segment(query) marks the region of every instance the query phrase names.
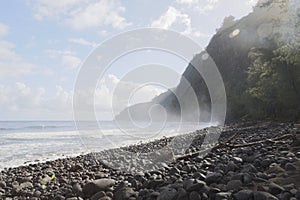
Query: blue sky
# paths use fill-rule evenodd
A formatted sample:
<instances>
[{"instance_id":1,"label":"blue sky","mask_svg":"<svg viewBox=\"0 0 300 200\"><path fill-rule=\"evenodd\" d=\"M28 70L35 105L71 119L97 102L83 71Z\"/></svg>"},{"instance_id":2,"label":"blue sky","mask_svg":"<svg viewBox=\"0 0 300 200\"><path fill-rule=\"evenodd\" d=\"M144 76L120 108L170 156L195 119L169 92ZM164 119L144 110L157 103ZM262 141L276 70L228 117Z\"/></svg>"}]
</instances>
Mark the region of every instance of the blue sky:
<instances>
[{"instance_id":1,"label":"blue sky","mask_svg":"<svg viewBox=\"0 0 300 200\"><path fill-rule=\"evenodd\" d=\"M255 4L257 0L176 0L172 1L134 0L127 1L113 0L90 0L86 1L78 0L12 0L1 2L0 13L0 103L1 111L0 120L63 120L72 119L72 92L77 75L81 65L92 50L101 42L117 34L138 28L151 27L158 27L177 31L191 38L204 48L208 43L215 31L222 23L224 17L231 15L237 18L247 15ZM122 69L128 67L125 62L134 58L125 58L123 64L119 62L117 66L105 76L95 97L100 101L98 111L103 114L99 119L110 119L111 96L114 88L120 78ZM164 90L150 85L139 92L138 102L147 101ZM185 68L185 63L174 59L172 64L176 72L182 73ZM144 58L142 52L135 58Z\"/></svg>"}]
</instances>

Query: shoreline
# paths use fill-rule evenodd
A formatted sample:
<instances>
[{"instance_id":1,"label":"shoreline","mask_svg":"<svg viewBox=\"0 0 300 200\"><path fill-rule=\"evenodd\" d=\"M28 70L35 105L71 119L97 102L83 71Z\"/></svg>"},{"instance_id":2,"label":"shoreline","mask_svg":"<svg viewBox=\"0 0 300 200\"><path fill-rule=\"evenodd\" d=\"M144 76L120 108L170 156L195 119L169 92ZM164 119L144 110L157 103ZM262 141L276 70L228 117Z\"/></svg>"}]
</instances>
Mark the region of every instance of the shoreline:
<instances>
[{"instance_id":1,"label":"shoreline","mask_svg":"<svg viewBox=\"0 0 300 200\"><path fill-rule=\"evenodd\" d=\"M138 168L147 166L147 160L142 160L142 164L131 162L131 169L136 168L135 173L130 173L113 169L109 166L112 160L106 160L105 155L109 152L120 149L107 150L106 154L102 152L85 154L75 157L65 158L6 169L0 172L0 198L9 199L13 197L20 197L17 199L67 199L71 200L80 199L185 199L245 199L244 197L251 199L261 197L260 199L268 198L275 199L300 198L300 150L298 138L300 129L293 128L292 124L272 122L248 122L234 124L224 127L219 139L219 143L204 155L200 155L202 151L201 146L204 140L203 134L205 129L182 135L188 139L193 133L195 137L189 149L177 155L177 157L169 162L159 160L159 165L152 170L145 171ZM149 142L120 148L128 152L140 153L162 148L170 138L164 138ZM128 163L127 155L118 154L117 163ZM93 159L96 154L101 157L101 161ZM279 136L291 135L285 138L279 139ZM271 140L278 137L278 141ZM254 142L257 144L248 145ZM156 159L158 155L153 155ZM293 184L288 184L287 180Z\"/></svg>"}]
</instances>

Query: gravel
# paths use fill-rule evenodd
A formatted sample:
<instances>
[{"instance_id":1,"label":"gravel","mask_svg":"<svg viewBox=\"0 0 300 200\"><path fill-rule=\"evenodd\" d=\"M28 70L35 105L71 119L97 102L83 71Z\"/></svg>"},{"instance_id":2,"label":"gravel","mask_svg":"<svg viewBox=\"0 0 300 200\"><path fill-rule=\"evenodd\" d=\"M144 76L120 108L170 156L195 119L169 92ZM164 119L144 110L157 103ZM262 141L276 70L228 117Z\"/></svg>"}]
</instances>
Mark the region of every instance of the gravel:
<instances>
[{"instance_id":1,"label":"gravel","mask_svg":"<svg viewBox=\"0 0 300 200\"><path fill-rule=\"evenodd\" d=\"M251 199L257 200L264 199L300 199L300 159L299 141L300 130L294 127L293 124L269 122L260 123L244 122L224 127L220 136L218 146L213 146L209 144L202 144L204 140L204 135L209 133L209 129L205 129L181 136L180 141L188 140L191 136L195 138L189 148L184 151L177 150L172 152L172 148L166 148L173 138L165 138L147 143L135 145L69 158L60 159L13 168L4 169L0 173L0 199L35 199L80 200L88 199L95 200L122 200L129 199L148 200L157 199L162 200L166 199L171 200L232 199L242 200ZM277 141L265 140L277 137L291 133L291 137L283 138ZM240 147L232 147L223 144L234 135L236 136L228 143L235 145L240 144ZM148 160L143 159L142 152L153 152ZM130 158L131 153L139 153L142 155L134 159ZM120 167L111 169L110 164ZM153 162L157 164L148 169ZM126 171L123 166L127 166Z\"/></svg>"}]
</instances>

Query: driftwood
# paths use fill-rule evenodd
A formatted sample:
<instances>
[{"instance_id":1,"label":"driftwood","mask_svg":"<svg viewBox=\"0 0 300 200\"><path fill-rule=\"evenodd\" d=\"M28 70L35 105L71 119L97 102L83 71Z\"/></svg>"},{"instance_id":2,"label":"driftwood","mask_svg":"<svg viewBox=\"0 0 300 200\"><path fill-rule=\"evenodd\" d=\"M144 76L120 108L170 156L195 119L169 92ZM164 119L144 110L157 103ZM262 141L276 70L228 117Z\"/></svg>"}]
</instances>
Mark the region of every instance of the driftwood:
<instances>
[{"instance_id":1,"label":"driftwood","mask_svg":"<svg viewBox=\"0 0 300 200\"><path fill-rule=\"evenodd\" d=\"M291 134L286 134L278 137L252 142L247 143L243 144L230 144L229 142L234 139L237 135L238 134L235 134L231 136L226 142L220 143L214 147L191 153L186 154L179 156L174 157L173 161L181 160L189 158L192 158L209 152L212 150L214 150L222 148L226 148L226 147L230 148L234 148L245 147L254 145L262 143L270 142L274 143L277 141L282 140L287 138L291 138L295 135Z\"/></svg>"}]
</instances>

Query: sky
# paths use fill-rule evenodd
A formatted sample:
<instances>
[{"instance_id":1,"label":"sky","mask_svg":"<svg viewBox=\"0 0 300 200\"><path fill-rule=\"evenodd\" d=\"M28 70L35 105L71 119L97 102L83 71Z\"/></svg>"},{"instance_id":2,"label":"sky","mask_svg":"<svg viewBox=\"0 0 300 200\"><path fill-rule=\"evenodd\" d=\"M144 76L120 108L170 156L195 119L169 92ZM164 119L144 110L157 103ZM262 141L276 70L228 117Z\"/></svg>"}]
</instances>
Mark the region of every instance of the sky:
<instances>
[{"instance_id":1,"label":"sky","mask_svg":"<svg viewBox=\"0 0 300 200\"><path fill-rule=\"evenodd\" d=\"M237 19L247 15L258 0L166 0L162 1L154 0L132 0L128 1L112 0L28 0L1 1L0 13L0 120L73 120L72 102L74 86L77 76L84 61L96 47L104 41L120 33L140 28L153 27L176 31L183 35L191 38L203 48L207 45L210 39L223 22L224 17L232 15ZM107 72L101 79L95 93L95 101L99 120L109 120L113 118L111 111L114 88L119 84L122 77L132 66L143 63L149 52L138 52L134 55L130 55L113 64L113 69ZM129 104L133 104L150 100L167 89L154 85L148 85L137 92ZM169 61L168 65L180 74L185 70L186 63L164 54L159 53ZM147 59L157 56L154 51Z\"/></svg>"}]
</instances>

